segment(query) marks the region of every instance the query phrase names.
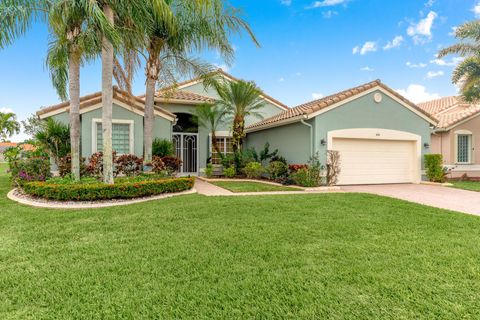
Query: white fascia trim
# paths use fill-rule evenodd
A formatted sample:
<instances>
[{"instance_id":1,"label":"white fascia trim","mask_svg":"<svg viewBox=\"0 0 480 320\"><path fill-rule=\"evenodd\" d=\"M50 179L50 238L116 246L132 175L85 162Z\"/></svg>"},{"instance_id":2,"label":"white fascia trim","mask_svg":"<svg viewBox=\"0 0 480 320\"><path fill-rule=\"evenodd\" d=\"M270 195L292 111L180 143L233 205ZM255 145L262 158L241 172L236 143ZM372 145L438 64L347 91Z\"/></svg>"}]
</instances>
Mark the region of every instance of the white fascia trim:
<instances>
[{"instance_id":1,"label":"white fascia trim","mask_svg":"<svg viewBox=\"0 0 480 320\"><path fill-rule=\"evenodd\" d=\"M215 131L215 136L218 138L228 137L232 137L232 135L231 131ZM209 133L209 136L211 136L211 133Z\"/></svg>"},{"instance_id":2,"label":"white fascia trim","mask_svg":"<svg viewBox=\"0 0 480 320\"><path fill-rule=\"evenodd\" d=\"M362 97L371 93L378 90L380 91L408 109L425 120L431 124L437 125L437 122L431 119L411 106L395 96L391 94L391 93L380 86L376 86L356 95L350 97L344 100L325 108L312 113L308 115L308 119L310 119L329 111L335 108L345 104Z\"/></svg>"},{"instance_id":3,"label":"white fascia trim","mask_svg":"<svg viewBox=\"0 0 480 320\"><path fill-rule=\"evenodd\" d=\"M129 124L129 153L132 154L134 153L134 120L118 119L112 119L112 125L113 123L124 124ZM97 152L97 123L102 123L102 119L98 118L93 118L92 121L92 154Z\"/></svg>"},{"instance_id":4,"label":"white fascia trim","mask_svg":"<svg viewBox=\"0 0 480 320\"><path fill-rule=\"evenodd\" d=\"M246 133L250 133L264 130L281 126L294 123L296 122L300 122L302 120L306 120L308 116L304 115L300 115L295 117L280 121L275 122L270 124L257 127L255 127L245 130Z\"/></svg>"}]
</instances>

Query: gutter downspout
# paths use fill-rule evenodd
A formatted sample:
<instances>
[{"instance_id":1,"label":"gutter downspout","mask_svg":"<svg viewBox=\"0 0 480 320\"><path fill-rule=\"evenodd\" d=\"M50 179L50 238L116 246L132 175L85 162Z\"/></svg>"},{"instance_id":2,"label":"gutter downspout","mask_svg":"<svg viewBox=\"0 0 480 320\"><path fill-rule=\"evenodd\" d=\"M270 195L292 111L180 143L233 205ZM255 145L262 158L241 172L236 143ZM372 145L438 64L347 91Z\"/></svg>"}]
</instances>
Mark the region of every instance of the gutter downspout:
<instances>
[{"instance_id":1,"label":"gutter downspout","mask_svg":"<svg viewBox=\"0 0 480 320\"><path fill-rule=\"evenodd\" d=\"M300 122L308 127L309 127L310 133L310 157L313 157L313 126L310 124L305 122L303 118Z\"/></svg>"}]
</instances>

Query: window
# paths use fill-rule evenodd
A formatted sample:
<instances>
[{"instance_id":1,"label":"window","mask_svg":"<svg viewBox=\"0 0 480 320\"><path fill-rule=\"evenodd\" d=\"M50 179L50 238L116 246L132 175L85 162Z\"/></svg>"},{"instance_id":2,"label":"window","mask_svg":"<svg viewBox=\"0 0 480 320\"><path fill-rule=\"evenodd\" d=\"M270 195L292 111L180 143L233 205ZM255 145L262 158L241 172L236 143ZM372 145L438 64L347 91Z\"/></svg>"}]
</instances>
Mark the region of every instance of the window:
<instances>
[{"instance_id":1,"label":"window","mask_svg":"<svg viewBox=\"0 0 480 320\"><path fill-rule=\"evenodd\" d=\"M232 154L233 154L232 139L231 137L216 137L217 144L220 151L223 155ZM210 146L211 160L212 164L220 164L221 162L221 158L219 154L213 150L213 142Z\"/></svg>"},{"instance_id":2,"label":"window","mask_svg":"<svg viewBox=\"0 0 480 320\"><path fill-rule=\"evenodd\" d=\"M116 154L126 154L133 153L133 121L127 121L114 120L112 126L112 149L118 153ZM96 137L94 144L94 152L102 152L103 148L102 125L101 120L95 119L94 122L94 127L95 133L94 137Z\"/></svg>"},{"instance_id":3,"label":"window","mask_svg":"<svg viewBox=\"0 0 480 320\"><path fill-rule=\"evenodd\" d=\"M472 138L472 134L457 134L457 163L471 163Z\"/></svg>"}]
</instances>

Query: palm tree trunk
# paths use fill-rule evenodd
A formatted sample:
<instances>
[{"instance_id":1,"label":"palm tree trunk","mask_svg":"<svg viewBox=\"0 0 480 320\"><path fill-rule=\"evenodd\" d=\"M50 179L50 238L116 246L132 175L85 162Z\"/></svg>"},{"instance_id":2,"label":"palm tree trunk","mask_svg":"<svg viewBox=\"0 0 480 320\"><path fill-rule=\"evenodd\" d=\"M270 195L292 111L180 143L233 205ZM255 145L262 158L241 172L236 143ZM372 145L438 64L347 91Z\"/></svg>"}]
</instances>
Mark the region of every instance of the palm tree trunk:
<instances>
[{"instance_id":1,"label":"palm tree trunk","mask_svg":"<svg viewBox=\"0 0 480 320\"><path fill-rule=\"evenodd\" d=\"M232 147L234 152L241 150L243 137L244 133L244 118L241 116L236 115L234 119L233 125L232 136Z\"/></svg>"},{"instance_id":2,"label":"palm tree trunk","mask_svg":"<svg viewBox=\"0 0 480 320\"><path fill-rule=\"evenodd\" d=\"M112 138L112 120L113 98L112 78L113 76L113 55L114 55L112 43L103 35L102 44L102 121L103 147L103 177L104 183L110 184L114 184L113 175ZM105 5L103 9L105 16L112 25L114 24L114 15L111 6Z\"/></svg>"},{"instance_id":3,"label":"palm tree trunk","mask_svg":"<svg viewBox=\"0 0 480 320\"><path fill-rule=\"evenodd\" d=\"M155 50L156 43L152 43L150 50L148 59L146 67L146 92L145 101L144 124L144 161L149 163L152 159L152 149L153 133L155 116L154 115L154 100L156 85L158 78L160 66L160 62L158 57L157 50Z\"/></svg>"},{"instance_id":4,"label":"palm tree trunk","mask_svg":"<svg viewBox=\"0 0 480 320\"><path fill-rule=\"evenodd\" d=\"M80 99L80 64L78 52L76 49L71 49L69 61L69 85L70 107L70 129L71 151L71 171L73 179L76 181L80 180L80 115L79 111Z\"/></svg>"}]
</instances>

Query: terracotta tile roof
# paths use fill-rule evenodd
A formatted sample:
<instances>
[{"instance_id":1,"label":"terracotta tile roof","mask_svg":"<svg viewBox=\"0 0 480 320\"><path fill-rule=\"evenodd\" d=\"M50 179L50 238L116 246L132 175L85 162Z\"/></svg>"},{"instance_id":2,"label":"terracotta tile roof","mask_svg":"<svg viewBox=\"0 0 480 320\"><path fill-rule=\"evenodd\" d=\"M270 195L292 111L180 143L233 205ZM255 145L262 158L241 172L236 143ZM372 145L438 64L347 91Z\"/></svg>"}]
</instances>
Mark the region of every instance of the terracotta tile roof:
<instances>
[{"instance_id":1,"label":"terracotta tile roof","mask_svg":"<svg viewBox=\"0 0 480 320\"><path fill-rule=\"evenodd\" d=\"M18 143L12 142L0 142L0 152L4 152L7 149L11 147L15 147L19 145L21 145L23 150L30 151L34 150L37 148L33 145L29 144Z\"/></svg>"},{"instance_id":2,"label":"terracotta tile roof","mask_svg":"<svg viewBox=\"0 0 480 320\"><path fill-rule=\"evenodd\" d=\"M446 129L470 117L480 113L480 105L468 103L464 101L459 97L454 96L450 96L418 104L418 106L438 119L438 127L441 128Z\"/></svg>"},{"instance_id":3,"label":"terracotta tile roof","mask_svg":"<svg viewBox=\"0 0 480 320\"><path fill-rule=\"evenodd\" d=\"M251 125L246 129L258 128L271 125L277 122L290 120L294 121L298 118L305 118L309 115L354 96L373 88L380 87L386 90L393 95L429 118L431 122L435 122L435 119L431 117L431 115L416 106L416 105L405 98L392 89L385 85L380 80L376 80L371 82L352 88L330 95L320 99L309 102L287 110L279 114Z\"/></svg>"},{"instance_id":4,"label":"terracotta tile roof","mask_svg":"<svg viewBox=\"0 0 480 320\"><path fill-rule=\"evenodd\" d=\"M178 90L172 91L160 90L155 93L155 97L159 99L165 99L168 103L168 100L183 100L187 101L204 103L216 101L212 98L204 96L194 93L186 91L182 91Z\"/></svg>"},{"instance_id":5,"label":"terracotta tile roof","mask_svg":"<svg viewBox=\"0 0 480 320\"><path fill-rule=\"evenodd\" d=\"M183 88L198 81L202 80L202 77L197 77L192 79L178 83L178 84L167 87L162 89L157 92L168 91L176 91L176 89ZM240 79L235 77L219 68L211 73L206 75L207 77L219 74L228 79L232 81L239 81ZM262 97L277 105L278 106L286 111L289 107L278 100L262 92Z\"/></svg>"},{"instance_id":6,"label":"terracotta tile roof","mask_svg":"<svg viewBox=\"0 0 480 320\"><path fill-rule=\"evenodd\" d=\"M113 97L118 100L138 110L143 112L144 108L144 100L138 97L131 96L131 95L115 86L113 88ZM84 96L80 98L80 110L96 104L100 103L102 100L102 92L97 92L92 94ZM39 116L55 111L62 109L65 111L69 111L70 101L66 101L52 106L42 108L36 113L38 117ZM174 114L160 107L155 106L155 110L167 116L175 118Z\"/></svg>"}]
</instances>

